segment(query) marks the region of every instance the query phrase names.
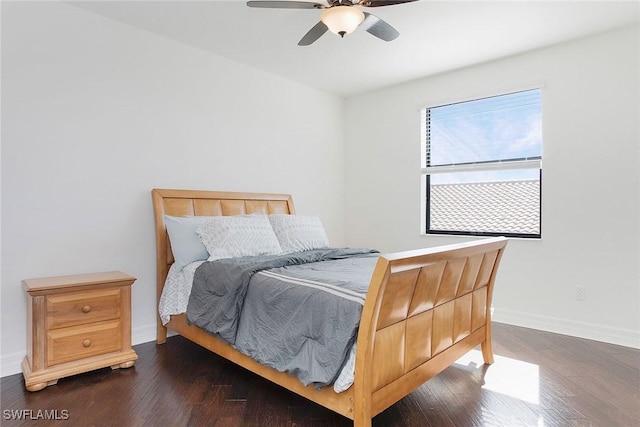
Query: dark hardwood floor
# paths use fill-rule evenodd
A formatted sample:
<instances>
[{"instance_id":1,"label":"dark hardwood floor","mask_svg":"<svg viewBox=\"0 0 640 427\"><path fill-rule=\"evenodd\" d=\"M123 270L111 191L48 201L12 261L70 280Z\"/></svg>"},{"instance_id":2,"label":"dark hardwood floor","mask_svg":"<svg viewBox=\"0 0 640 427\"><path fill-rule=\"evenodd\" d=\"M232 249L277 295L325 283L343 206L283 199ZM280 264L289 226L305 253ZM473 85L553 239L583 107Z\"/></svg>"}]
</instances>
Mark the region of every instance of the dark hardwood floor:
<instances>
[{"instance_id":1,"label":"dark hardwood floor","mask_svg":"<svg viewBox=\"0 0 640 427\"><path fill-rule=\"evenodd\" d=\"M427 426L640 426L640 350L501 324L494 324L494 343L495 363L485 368L480 351L475 351L422 386L405 398L374 418L373 425L378 427ZM180 337L171 337L166 344L159 346L152 342L134 346L140 358L134 368L112 371L108 368L60 380L57 385L32 393L25 390L20 374L1 379L2 426L350 426L350 421L289 392L219 357ZM14 420L18 413L31 418L45 417L45 413L38 411L49 411L48 416L68 419L50 420L34 419Z\"/></svg>"}]
</instances>

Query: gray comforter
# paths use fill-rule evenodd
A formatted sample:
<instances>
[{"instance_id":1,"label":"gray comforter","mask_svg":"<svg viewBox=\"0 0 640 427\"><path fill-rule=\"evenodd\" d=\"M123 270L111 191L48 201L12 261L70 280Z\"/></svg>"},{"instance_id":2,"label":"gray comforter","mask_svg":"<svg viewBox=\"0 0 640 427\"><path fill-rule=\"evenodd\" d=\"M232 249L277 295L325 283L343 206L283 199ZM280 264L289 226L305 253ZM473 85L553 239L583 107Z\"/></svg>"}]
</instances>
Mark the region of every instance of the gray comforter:
<instances>
[{"instance_id":1,"label":"gray comforter","mask_svg":"<svg viewBox=\"0 0 640 427\"><path fill-rule=\"evenodd\" d=\"M378 255L376 251L369 249L323 249L283 255L237 258L203 263L196 271L187 311L187 320L231 344L240 351L268 366L295 375L305 384L315 383L319 385L330 384L338 374L346 356L355 339L363 302Z\"/></svg>"}]
</instances>

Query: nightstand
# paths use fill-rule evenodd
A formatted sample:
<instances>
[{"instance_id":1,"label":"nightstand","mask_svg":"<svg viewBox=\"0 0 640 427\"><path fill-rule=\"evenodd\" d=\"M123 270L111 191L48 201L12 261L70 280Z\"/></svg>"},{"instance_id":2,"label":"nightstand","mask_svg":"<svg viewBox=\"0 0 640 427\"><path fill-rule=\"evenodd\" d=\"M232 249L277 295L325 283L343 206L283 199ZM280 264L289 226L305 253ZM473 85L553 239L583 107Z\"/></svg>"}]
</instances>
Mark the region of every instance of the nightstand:
<instances>
[{"instance_id":1,"label":"nightstand","mask_svg":"<svg viewBox=\"0 0 640 427\"><path fill-rule=\"evenodd\" d=\"M134 365L137 355L131 347L131 286L136 279L120 271L27 279L22 282L27 294L27 354L21 365L27 390L37 391L54 384L61 378L109 366L113 369L128 368Z\"/></svg>"}]
</instances>

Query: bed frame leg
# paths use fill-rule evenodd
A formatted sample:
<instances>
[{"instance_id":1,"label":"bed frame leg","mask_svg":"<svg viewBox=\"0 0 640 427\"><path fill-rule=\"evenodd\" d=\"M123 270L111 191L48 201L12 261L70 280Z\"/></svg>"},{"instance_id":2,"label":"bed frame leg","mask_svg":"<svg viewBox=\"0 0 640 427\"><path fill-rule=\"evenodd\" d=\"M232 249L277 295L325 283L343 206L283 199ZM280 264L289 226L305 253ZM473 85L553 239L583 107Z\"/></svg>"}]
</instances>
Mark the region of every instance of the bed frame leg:
<instances>
[{"instance_id":1,"label":"bed frame leg","mask_svg":"<svg viewBox=\"0 0 640 427\"><path fill-rule=\"evenodd\" d=\"M354 407L353 427L372 427L372 420L370 408L370 400L366 402L366 398L360 400L360 405L357 404L358 400L354 398L355 402L354 403L353 409Z\"/></svg>"},{"instance_id":2,"label":"bed frame leg","mask_svg":"<svg viewBox=\"0 0 640 427\"><path fill-rule=\"evenodd\" d=\"M492 337L491 322L489 321L485 326L486 329L485 340L481 343L481 347L483 355L484 363L489 365L494 363L494 357L492 347Z\"/></svg>"},{"instance_id":3,"label":"bed frame leg","mask_svg":"<svg viewBox=\"0 0 640 427\"><path fill-rule=\"evenodd\" d=\"M351 398L351 402L353 410L353 427L371 427L371 393L363 393L362 388L364 387L362 384L362 380L358 381L358 377L357 374L352 386L353 388L353 397ZM368 381L366 386L371 387Z\"/></svg>"},{"instance_id":4,"label":"bed frame leg","mask_svg":"<svg viewBox=\"0 0 640 427\"><path fill-rule=\"evenodd\" d=\"M484 363L488 365L494 363L494 359L493 354L491 341L487 340L481 344L481 347L483 355Z\"/></svg>"},{"instance_id":5,"label":"bed frame leg","mask_svg":"<svg viewBox=\"0 0 640 427\"><path fill-rule=\"evenodd\" d=\"M353 423L353 427L372 427L372 422L371 418L354 418Z\"/></svg>"},{"instance_id":6,"label":"bed frame leg","mask_svg":"<svg viewBox=\"0 0 640 427\"><path fill-rule=\"evenodd\" d=\"M166 342L167 336L167 327L163 326L161 321L159 320L158 319L157 334L157 344L163 344Z\"/></svg>"}]
</instances>

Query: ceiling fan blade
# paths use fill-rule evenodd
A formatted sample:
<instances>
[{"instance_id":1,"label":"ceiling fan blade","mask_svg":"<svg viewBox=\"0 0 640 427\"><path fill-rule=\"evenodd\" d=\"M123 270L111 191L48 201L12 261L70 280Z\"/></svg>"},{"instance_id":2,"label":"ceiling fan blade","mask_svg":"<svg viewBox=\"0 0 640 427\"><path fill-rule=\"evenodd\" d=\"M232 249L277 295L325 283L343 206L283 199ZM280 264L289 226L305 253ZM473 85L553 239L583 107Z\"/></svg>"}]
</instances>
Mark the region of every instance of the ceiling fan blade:
<instances>
[{"instance_id":1,"label":"ceiling fan blade","mask_svg":"<svg viewBox=\"0 0 640 427\"><path fill-rule=\"evenodd\" d=\"M306 33L298 43L299 46L307 46L311 44L321 37L329 28L321 21L320 21Z\"/></svg>"},{"instance_id":2,"label":"ceiling fan blade","mask_svg":"<svg viewBox=\"0 0 640 427\"><path fill-rule=\"evenodd\" d=\"M393 27L389 24L383 20L369 13L364 12L365 16L365 20L360 24L360 28L361 27L371 34L385 41L391 41L395 39L399 36L399 32Z\"/></svg>"},{"instance_id":3,"label":"ceiling fan blade","mask_svg":"<svg viewBox=\"0 0 640 427\"><path fill-rule=\"evenodd\" d=\"M359 4L360 6L369 7L376 7L387 6L406 3L417 1L418 0L361 0Z\"/></svg>"},{"instance_id":4,"label":"ceiling fan blade","mask_svg":"<svg viewBox=\"0 0 640 427\"><path fill-rule=\"evenodd\" d=\"M261 8L272 8L295 9L322 9L326 7L321 4L317 3L297 1L283 1L273 0L275 1L267 0L253 0L251 1L247 1L246 5L250 7Z\"/></svg>"}]
</instances>

